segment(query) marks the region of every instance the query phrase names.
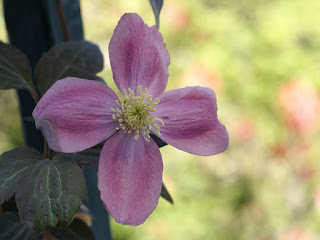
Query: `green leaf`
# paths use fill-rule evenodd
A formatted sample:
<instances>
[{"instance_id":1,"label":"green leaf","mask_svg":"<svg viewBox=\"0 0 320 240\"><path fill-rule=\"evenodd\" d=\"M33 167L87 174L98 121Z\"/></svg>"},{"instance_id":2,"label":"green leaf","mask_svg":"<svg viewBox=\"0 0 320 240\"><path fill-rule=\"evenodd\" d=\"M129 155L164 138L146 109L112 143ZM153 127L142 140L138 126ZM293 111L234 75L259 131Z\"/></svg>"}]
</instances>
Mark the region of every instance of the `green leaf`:
<instances>
[{"instance_id":1,"label":"green leaf","mask_svg":"<svg viewBox=\"0 0 320 240\"><path fill-rule=\"evenodd\" d=\"M62 229L55 229L51 231L51 233L56 239L63 240L93 240L95 239L94 235L92 231L82 220L78 219L74 219L72 223L66 228Z\"/></svg>"},{"instance_id":2,"label":"green leaf","mask_svg":"<svg viewBox=\"0 0 320 240\"><path fill-rule=\"evenodd\" d=\"M31 70L29 62L26 56L19 50L11 45L4 43L0 41L0 88L1 90L5 89L9 89L13 88L20 89L32 90L33 85L32 80Z\"/></svg>"},{"instance_id":3,"label":"green leaf","mask_svg":"<svg viewBox=\"0 0 320 240\"><path fill-rule=\"evenodd\" d=\"M41 154L35 150L30 148L16 148L4 153L0 157L0 204L7 200L12 196L13 196L16 191L18 186L18 182L23 173L27 170L29 166L36 163L44 157Z\"/></svg>"},{"instance_id":4,"label":"green leaf","mask_svg":"<svg viewBox=\"0 0 320 240\"><path fill-rule=\"evenodd\" d=\"M24 173L20 179L16 195L16 201L22 222L37 232L47 231L57 226L62 227L68 226L71 222L74 216L79 210L82 199L87 199L87 192L85 180L83 173L79 166L71 160L63 158L58 155L51 161L48 159L42 160L30 168Z\"/></svg>"},{"instance_id":5,"label":"green leaf","mask_svg":"<svg viewBox=\"0 0 320 240\"><path fill-rule=\"evenodd\" d=\"M95 75L103 69L103 56L98 46L90 42L80 40L78 41L72 41L53 46L48 52L43 54L35 68L35 79L42 95L58 80L70 76L94 80L101 80Z\"/></svg>"},{"instance_id":6,"label":"green leaf","mask_svg":"<svg viewBox=\"0 0 320 240\"><path fill-rule=\"evenodd\" d=\"M156 21L156 24L159 30L159 25L160 19L159 21L160 13L161 9L163 5L163 0L149 0L151 4L155 17Z\"/></svg>"},{"instance_id":7,"label":"green leaf","mask_svg":"<svg viewBox=\"0 0 320 240\"><path fill-rule=\"evenodd\" d=\"M18 212L14 211L8 211L10 212L1 213L0 216L0 230L1 228L0 235L0 240L8 240L12 239L19 240L42 240L44 235L40 234L41 235L36 234L29 230L27 226L20 223L19 215Z\"/></svg>"},{"instance_id":8,"label":"green leaf","mask_svg":"<svg viewBox=\"0 0 320 240\"><path fill-rule=\"evenodd\" d=\"M152 133L151 135L150 133L150 136L156 143L158 147L159 148L163 147L167 145L169 145L161 139L159 137Z\"/></svg>"},{"instance_id":9,"label":"green leaf","mask_svg":"<svg viewBox=\"0 0 320 240\"><path fill-rule=\"evenodd\" d=\"M92 166L97 166L98 164L101 149L97 149L95 148L93 149L89 149L76 153L59 153L59 156L66 158L71 159L79 165Z\"/></svg>"},{"instance_id":10,"label":"green leaf","mask_svg":"<svg viewBox=\"0 0 320 240\"><path fill-rule=\"evenodd\" d=\"M18 211L15 200L15 196L12 196L12 197L3 203L1 205L1 209L3 212L12 211Z\"/></svg>"},{"instance_id":11,"label":"green leaf","mask_svg":"<svg viewBox=\"0 0 320 240\"><path fill-rule=\"evenodd\" d=\"M173 200L165 185L163 184L165 183L162 183L161 196L162 197L172 204L173 204Z\"/></svg>"}]
</instances>

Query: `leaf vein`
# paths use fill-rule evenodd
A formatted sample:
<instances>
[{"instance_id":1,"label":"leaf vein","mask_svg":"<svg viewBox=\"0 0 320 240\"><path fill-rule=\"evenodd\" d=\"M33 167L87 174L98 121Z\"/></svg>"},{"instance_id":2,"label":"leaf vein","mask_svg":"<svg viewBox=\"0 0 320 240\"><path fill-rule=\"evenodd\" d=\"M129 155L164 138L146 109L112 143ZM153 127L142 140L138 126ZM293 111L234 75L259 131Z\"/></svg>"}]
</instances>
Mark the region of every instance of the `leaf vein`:
<instances>
[{"instance_id":1,"label":"leaf vein","mask_svg":"<svg viewBox=\"0 0 320 240\"><path fill-rule=\"evenodd\" d=\"M51 206L51 200L49 192L50 191L49 188L49 180L50 182L49 178L51 165L53 163L50 163L48 168L47 181L48 198L48 208L51 221L53 224L53 216Z\"/></svg>"},{"instance_id":2,"label":"leaf vein","mask_svg":"<svg viewBox=\"0 0 320 240\"><path fill-rule=\"evenodd\" d=\"M59 74L56 80L59 80L61 77L66 71L66 70L70 68L74 62L78 57L81 53L82 52L88 47L86 46L81 46L83 47L79 48L79 50L71 60L69 63L70 64L65 65L65 67L63 71L59 73Z\"/></svg>"},{"instance_id":3,"label":"leaf vein","mask_svg":"<svg viewBox=\"0 0 320 240\"><path fill-rule=\"evenodd\" d=\"M1 187L7 182L15 176L28 168L29 167L26 167L16 173L12 175L8 178L4 179L5 180L0 186ZM2 178L1 180L3 180Z\"/></svg>"}]
</instances>

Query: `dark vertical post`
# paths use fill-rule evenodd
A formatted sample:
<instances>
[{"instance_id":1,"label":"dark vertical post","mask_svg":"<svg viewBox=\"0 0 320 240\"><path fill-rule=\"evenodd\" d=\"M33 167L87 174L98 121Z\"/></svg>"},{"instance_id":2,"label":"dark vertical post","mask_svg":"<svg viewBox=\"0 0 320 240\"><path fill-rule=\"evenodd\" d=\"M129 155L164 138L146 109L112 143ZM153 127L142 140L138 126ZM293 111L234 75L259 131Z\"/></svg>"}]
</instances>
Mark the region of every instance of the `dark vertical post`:
<instances>
[{"instance_id":1,"label":"dark vertical post","mask_svg":"<svg viewBox=\"0 0 320 240\"><path fill-rule=\"evenodd\" d=\"M11 44L18 48L28 56L32 69L34 69L36 63L44 52L52 46L63 41L63 37L54 0L3 0L4 4L5 20L9 38ZM95 235L96 239L111 239L110 229L108 215L100 199L99 192L97 188L97 168L92 167L84 170L87 182L89 197L89 201L86 203L93 216L93 224L92 228ZM26 145L36 149L43 153L43 138L41 132L35 129L34 121L31 114L35 106L33 99L27 91L18 91L24 140ZM79 0L61 0L69 34L71 40L78 40L83 39L83 34Z\"/></svg>"}]
</instances>

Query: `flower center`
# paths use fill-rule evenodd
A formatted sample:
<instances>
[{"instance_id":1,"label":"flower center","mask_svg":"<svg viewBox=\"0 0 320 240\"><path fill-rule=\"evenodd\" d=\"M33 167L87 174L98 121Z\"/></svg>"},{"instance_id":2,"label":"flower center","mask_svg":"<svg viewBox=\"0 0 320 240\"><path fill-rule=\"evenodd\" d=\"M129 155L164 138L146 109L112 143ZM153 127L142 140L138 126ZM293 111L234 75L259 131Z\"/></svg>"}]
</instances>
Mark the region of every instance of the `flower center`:
<instances>
[{"instance_id":1,"label":"flower center","mask_svg":"<svg viewBox=\"0 0 320 240\"><path fill-rule=\"evenodd\" d=\"M123 93L119 96L119 100L116 100L116 102L119 107L118 109L111 108L111 110L116 113L112 115L113 119L118 119L119 123L117 130L123 129L125 133L130 133L135 130L135 135L134 137L137 141L140 132L146 141L150 141L150 130L155 131L160 136L160 129L154 121L159 121L163 126L164 124L162 120L156 117L150 117L150 114L156 110L154 107L161 101L158 98L152 99L153 96L147 95L147 87L142 92L142 86L137 87L137 96L135 96L133 90L129 88L128 91L124 90Z\"/></svg>"}]
</instances>

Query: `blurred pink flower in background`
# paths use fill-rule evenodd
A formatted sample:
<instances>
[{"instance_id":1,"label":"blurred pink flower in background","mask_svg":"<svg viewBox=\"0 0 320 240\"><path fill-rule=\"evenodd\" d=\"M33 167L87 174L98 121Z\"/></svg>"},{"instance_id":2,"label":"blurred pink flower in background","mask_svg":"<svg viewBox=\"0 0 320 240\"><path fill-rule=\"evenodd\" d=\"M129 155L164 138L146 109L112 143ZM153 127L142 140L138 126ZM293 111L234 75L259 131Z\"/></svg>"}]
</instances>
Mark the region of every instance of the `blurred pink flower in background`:
<instances>
[{"instance_id":1,"label":"blurred pink flower in background","mask_svg":"<svg viewBox=\"0 0 320 240\"><path fill-rule=\"evenodd\" d=\"M244 116L239 119L236 120L231 128L230 132L230 136L233 141L238 142L242 142L250 140L254 135L256 130L255 128L254 121L248 117L244 117Z\"/></svg>"},{"instance_id":2,"label":"blurred pink flower in background","mask_svg":"<svg viewBox=\"0 0 320 240\"><path fill-rule=\"evenodd\" d=\"M320 213L320 186L318 186L315 191L314 200L314 205L315 209L319 212L317 213Z\"/></svg>"},{"instance_id":3,"label":"blurred pink flower in background","mask_svg":"<svg viewBox=\"0 0 320 240\"><path fill-rule=\"evenodd\" d=\"M180 83L181 86L198 86L205 87L213 89L216 93L217 94L221 93L222 87L222 78L220 73L212 67L210 67L203 63L199 62L192 62L186 69L183 74Z\"/></svg>"},{"instance_id":4,"label":"blurred pink flower in background","mask_svg":"<svg viewBox=\"0 0 320 240\"><path fill-rule=\"evenodd\" d=\"M306 181L311 180L314 175L315 175L315 171L316 171L310 164L306 163L304 163L298 170L298 176L301 180Z\"/></svg>"},{"instance_id":5,"label":"blurred pink flower in background","mask_svg":"<svg viewBox=\"0 0 320 240\"><path fill-rule=\"evenodd\" d=\"M292 228L282 233L278 239L279 240L314 240L313 236L305 230L304 229L296 228Z\"/></svg>"},{"instance_id":6,"label":"blurred pink flower in background","mask_svg":"<svg viewBox=\"0 0 320 240\"><path fill-rule=\"evenodd\" d=\"M270 147L271 152L274 157L282 159L282 158L286 158L287 155L289 150L287 145L283 143L279 142L276 143Z\"/></svg>"},{"instance_id":7,"label":"blurred pink flower in background","mask_svg":"<svg viewBox=\"0 0 320 240\"><path fill-rule=\"evenodd\" d=\"M184 5L179 4L171 1L168 1L164 7L162 13L162 20L164 24L169 26L169 28L173 31L182 31L187 28L189 20L189 14L187 10Z\"/></svg>"},{"instance_id":8,"label":"blurred pink flower in background","mask_svg":"<svg viewBox=\"0 0 320 240\"><path fill-rule=\"evenodd\" d=\"M311 83L305 81L299 80L293 80L286 83L280 88L279 95L280 105L284 112L284 116L286 121L290 128L291 128L297 132L304 134L314 130L314 128L319 126L319 119L320 107L319 94L315 88Z\"/></svg>"}]
</instances>

